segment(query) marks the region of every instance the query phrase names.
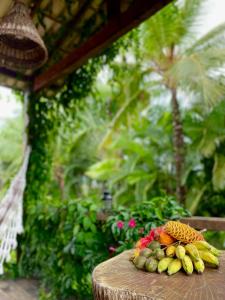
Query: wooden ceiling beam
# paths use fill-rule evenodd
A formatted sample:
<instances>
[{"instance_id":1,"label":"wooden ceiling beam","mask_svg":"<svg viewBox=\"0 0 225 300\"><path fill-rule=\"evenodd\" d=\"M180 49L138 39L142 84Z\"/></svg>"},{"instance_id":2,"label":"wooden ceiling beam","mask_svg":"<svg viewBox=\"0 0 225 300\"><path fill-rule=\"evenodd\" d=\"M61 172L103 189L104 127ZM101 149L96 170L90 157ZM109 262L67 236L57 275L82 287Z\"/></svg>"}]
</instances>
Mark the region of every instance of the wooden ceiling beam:
<instances>
[{"instance_id":1,"label":"wooden ceiling beam","mask_svg":"<svg viewBox=\"0 0 225 300\"><path fill-rule=\"evenodd\" d=\"M82 65L91 57L95 56L100 53L106 48L113 42L121 36L130 30L138 25L144 20L151 16L173 0L135 0L128 10L121 14L119 18L116 16L111 18L102 30L101 30L93 36L91 37L79 47L75 49L71 52L58 63L52 66L46 71L35 78L34 83L33 90L38 91L48 86L64 75L69 73L80 67Z\"/></svg>"},{"instance_id":2,"label":"wooden ceiling beam","mask_svg":"<svg viewBox=\"0 0 225 300\"><path fill-rule=\"evenodd\" d=\"M56 23L63 25L63 22L54 17L53 18L50 14L43 12L43 15L47 18L55 22Z\"/></svg>"}]
</instances>

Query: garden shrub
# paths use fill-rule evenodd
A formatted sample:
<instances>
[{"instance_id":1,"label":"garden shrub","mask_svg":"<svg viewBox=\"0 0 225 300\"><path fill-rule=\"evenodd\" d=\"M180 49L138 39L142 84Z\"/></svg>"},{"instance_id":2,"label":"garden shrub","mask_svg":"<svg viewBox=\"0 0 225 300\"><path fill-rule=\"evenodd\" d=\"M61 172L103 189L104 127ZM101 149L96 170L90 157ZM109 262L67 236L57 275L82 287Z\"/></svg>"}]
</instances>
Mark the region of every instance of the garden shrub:
<instances>
[{"instance_id":1,"label":"garden shrub","mask_svg":"<svg viewBox=\"0 0 225 300\"><path fill-rule=\"evenodd\" d=\"M161 225L168 219L177 219L188 214L172 197L165 196L154 198L129 208L121 207L114 210L106 222L98 220L97 215L101 208L101 204L96 195L89 198L64 201L55 201L49 198L42 202L30 205L26 225L24 240L22 247L22 252L19 263L19 275L23 276L40 278L41 284L40 295L40 299L62 300L65 299L91 299L91 273L93 269L97 264L113 255L127 249L132 247L139 237L149 232L150 228Z\"/></svg>"}]
</instances>

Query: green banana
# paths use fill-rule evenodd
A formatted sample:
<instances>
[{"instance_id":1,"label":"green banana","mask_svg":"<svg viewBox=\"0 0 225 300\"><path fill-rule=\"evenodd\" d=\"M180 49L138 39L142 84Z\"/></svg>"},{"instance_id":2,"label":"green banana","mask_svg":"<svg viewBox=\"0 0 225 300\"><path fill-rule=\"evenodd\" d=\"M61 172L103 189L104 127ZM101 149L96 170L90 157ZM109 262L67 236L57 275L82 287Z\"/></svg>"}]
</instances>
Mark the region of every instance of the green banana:
<instances>
[{"instance_id":1,"label":"green banana","mask_svg":"<svg viewBox=\"0 0 225 300\"><path fill-rule=\"evenodd\" d=\"M169 264L168 269L168 275L172 275L176 273L182 268L182 264L180 259L173 259L173 261Z\"/></svg>"},{"instance_id":2,"label":"green banana","mask_svg":"<svg viewBox=\"0 0 225 300\"><path fill-rule=\"evenodd\" d=\"M193 260L198 261L200 257L198 251L198 250L195 245L191 244L187 244L186 246L185 244L185 249L188 254L189 254L192 259Z\"/></svg>"},{"instance_id":3,"label":"green banana","mask_svg":"<svg viewBox=\"0 0 225 300\"><path fill-rule=\"evenodd\" d=\"M187 275L191 275L193 272L193 264L191 258L187 255L186 254L182 260L182 264L183 268L185 271Z\"/></svg>"},{"instance_id":4,"label":"green banana","mask_svg":"<svg viewBox=\"0 0 225 300\"><path fill-rule=\"evenodd\" d=\"M204 272L205 266L203 260L201 258L197 261L193 261L194 266L196 271L200 274L202 274Z\"/></svg>"},{"instance_id":5,"label":"green banana","mask_svg":"<svg viewBox=\"0 0 225 300\"><path fill-rule=\"evenodd\" d=\"M186 256L185 255L186 251L184 247L180 245L178 245L176 249L176 254L177 258L182 259Z\"/></svg>"},{"instance_id":6,"label":"green banana","mask_svg":"<svg viewBox=\"0 0 225 300\"><path fill-rule=\"evenodd\" d=\"M218 258L208 251L205 251L199 250L199 254L201 259L206 262L210 264L210 265L214 267L218 267L219 266L219 262Z\"/></svg>"},{"instance_id":7,"label":"green banana","mask_svg":"<svg viewBox=\"0 0 225 300\"><path fill-rule=\"evenodd\" d=\"M171 257L175 256L176 251L176 247L173 245L169 246L166 248L166 255L167 257Z\"/></svg>"},{"instance_id":8,"label":"green banana","mask_svg":"<svg viewBox=\"0 0 225 300\"><path fill-rule=\"evenodd\" d=\"M221 253L221 251L216 248L205 241L197 241L193 242L193 243L199 251L200 250L207 251L207 250L211 252L214 255L219 256Z\"/></svg>"},{"instance_id":9,"label":"green banana","mask_svg":"<svg viewBox=\"0 0 225 300\"><path fill-rule=\"evenodd\" d=\"M158 264L158 273L162 273L162 272L166 271L169 265L173 260L174 259L170 257L166 257L162 259L161 259Z\"/></svg>"}]
</instances>

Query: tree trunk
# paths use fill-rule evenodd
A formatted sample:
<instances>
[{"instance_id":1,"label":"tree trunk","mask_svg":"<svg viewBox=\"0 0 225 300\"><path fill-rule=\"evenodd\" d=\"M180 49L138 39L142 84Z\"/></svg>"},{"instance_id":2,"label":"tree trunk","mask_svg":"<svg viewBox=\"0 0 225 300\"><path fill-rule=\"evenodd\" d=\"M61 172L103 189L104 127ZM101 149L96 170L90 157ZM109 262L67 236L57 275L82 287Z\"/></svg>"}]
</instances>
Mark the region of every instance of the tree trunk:
<instances>
[{"instance_id":1,"label":"tree trunk","mask_svg":"<svg viewBox=\"0 0 225 300\"><path fill-rule=\"evenodd\" d=\"M184 203L185 197L185 188L182 184L182 177L184 169L185 156L183 130L181 121L181 117L180 113L179 106L177 99L177 92L176 88L172 88L171 91L172 95L171 102L172 107L173 129L173 144L175 161L176 179L176 191L177 199L182 203Z\"/></svg>"}]
</instances>

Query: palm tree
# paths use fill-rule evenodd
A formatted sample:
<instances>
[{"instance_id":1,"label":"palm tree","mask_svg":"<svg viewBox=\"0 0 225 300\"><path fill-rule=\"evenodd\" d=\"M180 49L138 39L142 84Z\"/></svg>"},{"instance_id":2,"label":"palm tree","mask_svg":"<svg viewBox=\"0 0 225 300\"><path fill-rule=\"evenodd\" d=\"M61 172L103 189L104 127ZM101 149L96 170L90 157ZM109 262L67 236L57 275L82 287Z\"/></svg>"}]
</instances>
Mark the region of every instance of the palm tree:
<instances>
[{"instance_id":1,"label":"palm tree","mask_svg":"<svg viewBox=\"0 0 225 300\"><path fill-rule=\"evenodd\" d=\"M180 108L180 102L186 98L197 101L204 101L205 105L201 104L204 110L208 105L220 100L225 91L221 74L220 69L225 60L225 44L220 37L225 36L225 23L219 26L198 40L195 39L197 27L199 29L199 22L203 1L199 0L184 0L171 4L144 23L140 28L139 33L140 52L142 60L141 65L145 79L145 84L149 80L149 90L154 98L154 90L161 91L161 98L170 95L170 100L173 118L173 143L175 163L176 185L176 190L177 198L184 203L185 195L185 187L182 181L185 165L185 146ZM118 125L119 121L128 110L129 106L129 101L125 101L121 106L118 113L112 122L106 136L103 140L103 145L114 129L114 124ZM132 106L134 105L134 97L131 102ZM136 97L136 103L138 103L138 98Z\"/></svg>"},{"instance_id":2,"label":"palm tree","mask_svg":"<svg viewBox=\"0 0 225 300\"><path fill-rule=\"evenodd\" d=\"M193 101L202 103L202 110L207 110L209 106L221 100L225 92L224 78L221 74L221 68L225 61L225 43L223 42L225 33L225 23L217 27L199 39L196 38L199 26L199 22L202 12L202 5L205 0L184 0L173 2L141 25L139 29L139 56L141 60L142 75L145 76L144 83L148 82L151 98L155 98L155 90L157 94L161 93L160 97L170 97L170 101L173 119L173 142L176 182L176 190L177 198L180 202L184 202L185 198L185 187L183 183L183 177L185 166L185 146L180 105L181 102L187 99ZM130 111L130 106L134 111L134 104L139 105L140 96L134 93L122 102L118 111L111 123L108 130L101 143L100 148L101 149L109 144L112 135Z\"/></svg>"}]
</instances>

